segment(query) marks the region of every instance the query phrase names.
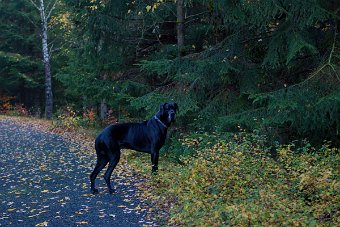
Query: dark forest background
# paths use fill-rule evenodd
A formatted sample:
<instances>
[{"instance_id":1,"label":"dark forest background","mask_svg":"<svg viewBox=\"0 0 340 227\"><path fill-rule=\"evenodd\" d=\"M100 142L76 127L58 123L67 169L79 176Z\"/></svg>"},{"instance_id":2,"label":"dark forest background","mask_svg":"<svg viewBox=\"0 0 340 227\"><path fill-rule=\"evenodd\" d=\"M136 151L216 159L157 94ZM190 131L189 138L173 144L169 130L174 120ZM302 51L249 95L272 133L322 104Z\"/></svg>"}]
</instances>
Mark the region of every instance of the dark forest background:
<instances>
[{"instance_id":1,"label":"dark forest background","mask_svg":"<svg viewBox=\"0 0 340 227\"><path fill-rule=\"evenodd\" d=\"M306 0L263 0L259 1L223 0L180 0L176 1L162 0L147 1L131 0L44 0L45 7L52 13L48 19L48 37L52 82L54 119L66 111L71 111L76 116L91 115L94 119L122 121L147 119L156 112L161 102L176 101L180 108L177 127L180 131L221 131L256 130L281 143L297 140L306 139L316 144L329 140L339 144L340 115L339 30L339 6L336 1ZM31 0L0 0L0 105L3 112L23 108L32 115L43 117L45 113L45 80L41 41L41 15Z\"/></svg>"}]
</instances>

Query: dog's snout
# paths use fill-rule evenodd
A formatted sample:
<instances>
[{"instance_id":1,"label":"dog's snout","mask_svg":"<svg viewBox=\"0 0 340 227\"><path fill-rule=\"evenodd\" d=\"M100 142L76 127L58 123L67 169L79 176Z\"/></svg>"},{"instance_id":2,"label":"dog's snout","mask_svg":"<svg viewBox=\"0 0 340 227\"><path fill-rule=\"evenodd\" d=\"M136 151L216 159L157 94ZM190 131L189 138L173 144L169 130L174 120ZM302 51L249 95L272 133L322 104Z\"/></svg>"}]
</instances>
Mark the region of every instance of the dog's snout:
<instances>
[{"instance_id":1,"label":"dog's snout","mask_svg":"<svg viewBox=\"0 0 340 227\"><path fill-rule=\"evenodd\" d=\"M174 110L169 110L168 115L169 121L171 122L175 121L176 115L175 117L176 113Z\"/></svg>"},{"instance_id":2,"label":"dog's snout","mask_svg":"<svg viewBox=\"0 0 340 227\"><path fill-rule=\"evenodd\" d=\"M175 111L174 110L170 110L169 113L169 114L171 117L175 117Z\"/></svg>"}]
</instances>

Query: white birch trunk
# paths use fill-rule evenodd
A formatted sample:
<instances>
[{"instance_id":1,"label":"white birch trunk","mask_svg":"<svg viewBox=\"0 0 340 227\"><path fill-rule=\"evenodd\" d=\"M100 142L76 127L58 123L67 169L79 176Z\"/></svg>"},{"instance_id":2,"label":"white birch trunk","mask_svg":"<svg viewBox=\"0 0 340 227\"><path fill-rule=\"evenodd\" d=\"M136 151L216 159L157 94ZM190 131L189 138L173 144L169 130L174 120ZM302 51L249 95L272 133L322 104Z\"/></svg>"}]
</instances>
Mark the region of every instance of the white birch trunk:
<instances>
[{"instance_id":1,"label":"white birch trunk","mask_svg":"<svg viewBox=\"0 0 340 227\"><path fill-rule=\"evenodd\" d=\"M53 110L53 103L52 82L52 78L50 64L50 59L48 45L47 28L48 30L48 19L45 13L44 0L40 0L41 14L42 24L41 22L42 28L42 42L43 56L43 60L45 72L45 112L46 118L50 119L52 118Z\"/></svg>"},{"instance_id":2,"label":"white birch trunk","mask_svg":"<svg viewBox=\"0 0 340 227\"><path fill-rule=\"evenodd\" d=\"M50 55L48 45L48 21L53 10L57 2L57 0L55 0L50 9L47 9L45 6L44 0L39 0L38 4L37 4L32 0L29 1L39 10L41 21L41 26L42 48L43 60L45 75L45 116L48 120L52 118L53 110L53 103L52 82L52 78L50 64Z\"/></svg>"}]
</instances>

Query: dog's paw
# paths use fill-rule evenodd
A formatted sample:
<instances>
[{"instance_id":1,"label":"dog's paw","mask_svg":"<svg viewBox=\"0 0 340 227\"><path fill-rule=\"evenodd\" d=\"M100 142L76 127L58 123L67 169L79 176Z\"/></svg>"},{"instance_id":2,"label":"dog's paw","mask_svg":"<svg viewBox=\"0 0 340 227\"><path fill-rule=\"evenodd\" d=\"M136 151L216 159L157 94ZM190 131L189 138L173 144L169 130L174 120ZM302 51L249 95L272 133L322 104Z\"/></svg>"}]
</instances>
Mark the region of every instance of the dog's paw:
<instances>
[{"instance_id":1,"label":"dog's paw","mask_svg":"<svg viewBox=\"0 0 340 227\"><path fill-rule=\"evenodd\" d=\"M152 166L152 172L153 174L157 174L158 170L158 166Z\"/></svg>"},{"instance_id":2,"label":"dog's paw","mask_svg":"<svg viewBox=\"0 0 340 227\"><path fill-rule=\"evenodd\" d=\"M155 176L158 175L158 171L152 171L151 174Z\"/></svg>"},{"instance_id":3,"label":"dog's paw","mask_svg":"<svg viewBox=\"0 0 340 227\"><path fill-rule=\"evenodd\" d=\"M94 195L99 193L98 189L91 189L91 193Z\"/></svg>"}]
</instances>

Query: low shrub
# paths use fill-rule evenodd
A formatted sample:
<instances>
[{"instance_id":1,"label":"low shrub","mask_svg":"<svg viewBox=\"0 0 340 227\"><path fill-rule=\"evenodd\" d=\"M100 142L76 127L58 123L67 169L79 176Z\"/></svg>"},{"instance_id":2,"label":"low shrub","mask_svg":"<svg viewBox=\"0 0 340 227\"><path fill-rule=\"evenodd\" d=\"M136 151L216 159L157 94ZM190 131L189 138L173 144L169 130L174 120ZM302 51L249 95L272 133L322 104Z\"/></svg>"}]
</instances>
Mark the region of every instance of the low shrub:
<instances>
[{"instance_id":1,"label":"low shrub","mask_svg":"<svg viewBox=\"0 0 340 227\"><path fill-rule=\"evenodd\" d=\"M80 120L82 125L86 126L87 127L91 127L95 126L97 122L97 118L95 109L93 108L89 108L91 109L87 109L83 111L83 114L81 119Z\"/></svg>"},{"instance_id":2,"label":"low shrub","mask_svg":"<svg viewBox=\"0 0 340 227\"><path fill-rule=\"evenodd\" d=\"M3 114L14 116L29 116L30 114L26 107L23 104L19 103L15 103L15 101L16 97L12 96L1 96L0 94L0 113Z\"/></svg>"},{"instance_id":3,"label":"low shrub","mask_svg":"<svg viewBox=\"0 0 340 227\"><path fill-rule=\"evenodd\" d=\"M265 139L257 134L240 133L230 136L204 134L191 136L178 140L177 146L181 145L181 149L192 154L183 156L177 164L172 163L161 158L160 175L152 178L148 191L154 192L147 195L163 202L159 204L172 203L169 207L169 225L210 225L214 226L229 225L327 225L340 223L339 191L340 187L338 165L340 160L339 149L333 148L326 144L318 150L307 144L304 148L297 149L293 144L275 147L277 155L275 159L270 156L272 148L265 147ZM146 162L144 166L148 166L149 159L141 159ZM136 168L142 164L135 164Z\"/></svg>"},{"instance_id":4,"label":"low shrub","mask_svg":"<svg viewBox=\"0 0 340 227\"><path fill-rule=\"evenodd\" d=\"M26 116L26 117L30 115L30 114L26 107L22 104L16 104L13 111L13 115L18 116Z\"/></svg>"},{"instance_id":5,"label":"low shrub","mask_svg":"<svg viewBox=\"0 0 340 227\"><path fill-rule=\"evenodd\" d=\"M14 102L15 98L16 97L8 96L0 95L0 113L7 114L11 109L12 111L13 107L12 103Z\"/></svg>"},{"instance_id":6,"label":"low shrub","mask_svg":"<svg viewBox=\"0 0 340 227\"><path fill-rule=\"evenodd\" d=\"M63 109L58 111L55 118L52 123L54 129L58 129L66 131L72 131L77 129L80 125L81 118L78 116L77 115L75 111L69 106L67 106Z\"/></svg>"}]
</instances>

